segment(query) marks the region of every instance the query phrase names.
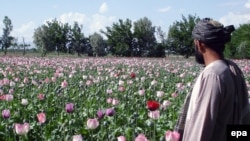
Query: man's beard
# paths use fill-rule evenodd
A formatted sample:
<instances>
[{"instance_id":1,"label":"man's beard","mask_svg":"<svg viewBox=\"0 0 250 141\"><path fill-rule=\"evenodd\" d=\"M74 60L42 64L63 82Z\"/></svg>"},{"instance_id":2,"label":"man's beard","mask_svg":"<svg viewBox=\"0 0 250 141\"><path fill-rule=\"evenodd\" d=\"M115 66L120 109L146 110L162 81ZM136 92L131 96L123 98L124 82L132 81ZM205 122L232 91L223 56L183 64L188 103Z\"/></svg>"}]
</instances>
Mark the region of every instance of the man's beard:
<instances>
[{"instance_id":1,"label":"man's beard","mask_svg":"<svg viewBox=\"0 0 250 141\"><path fill-rule=\"evenodd\" d=\"M205 65L205 62L202 54L198 51L197 46L195 48L195 58L196 62L200 64Z\"/></svg>"}]
</instances>

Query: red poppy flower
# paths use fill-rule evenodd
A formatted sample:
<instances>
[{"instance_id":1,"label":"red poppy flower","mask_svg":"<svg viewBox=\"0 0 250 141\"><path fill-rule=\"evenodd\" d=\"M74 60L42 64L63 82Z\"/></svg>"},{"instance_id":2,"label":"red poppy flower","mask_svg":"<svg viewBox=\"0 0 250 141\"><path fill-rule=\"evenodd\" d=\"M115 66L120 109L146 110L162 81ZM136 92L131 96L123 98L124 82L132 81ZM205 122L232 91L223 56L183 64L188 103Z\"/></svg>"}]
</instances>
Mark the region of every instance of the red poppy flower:
<instances>
[{"instance_id":1,"label":"red poppy flower","mask_svg":"<svg viewBox=\"0 0 250 141\"><path fill-rule=\"evenodd\" d=\"M137 77L136 76L136 75L133 71L131 74L130 72L130 77L133 78Z\"/></svg>"},{"instance_id":2,"label":"red poppy flower","mask_svg":"<svg viewBox=\"0 0 250 141\"><path fill-rule=\"evenodd\" d=\"M151 111L153 111L159 108L160 106L160 105L157 101L149 100L151 101L147 101L147 108Z\"/></svg>"}]
</instances>

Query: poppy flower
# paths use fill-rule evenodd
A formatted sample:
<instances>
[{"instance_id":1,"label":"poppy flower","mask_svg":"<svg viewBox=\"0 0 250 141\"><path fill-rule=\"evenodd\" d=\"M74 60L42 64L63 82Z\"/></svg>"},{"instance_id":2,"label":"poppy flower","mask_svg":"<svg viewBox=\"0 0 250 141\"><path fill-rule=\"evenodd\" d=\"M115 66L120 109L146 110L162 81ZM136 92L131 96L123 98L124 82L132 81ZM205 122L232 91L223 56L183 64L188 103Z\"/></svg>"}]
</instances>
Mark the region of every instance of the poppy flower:
<instances>
[{"instance_id":1,"label":"poppy flower","mask_svg":"<svg viewBox=\"0 0 250 141\"><path fill-rule=\"evenodd\" d=\"M149 100L151 101L147 101L147 108L151 111L153 111L159 108L160 106L160 105L157 101Z\"/></svg>"},{"instance_id":2,"label":"poppy flower","mask_svg":"<svg viewBox=\"0 0 250 141\"><path fill-rule=\"evenodd\" d=\"M160 115L160 111L158 110L154 110L156 111L150 111L148 114L149 117L153 119L159 119Z\"/></svg>"},{"instance_id":3,"label":"poppy flower","mask_svg":"<svg viewBox=\"0 0 250 141\"><path fill-rule=\"evenodd\" d=\"M121 141L126 141L126 140L125 136L120 136L116 138L118 139L116 140Z\"/></svg>"},{"instance_id":4,"label":"poppy flower","mask_svg":"<svg viewBox=\"0 0 250 141\"><path fill-rule=\"evenodd\" d=\"M21 99L21 104L25 106L28 105L28 99Z\"/></svg>"},{"instance_id":5,"label":"poppy flower","mask_svg":"<svg viewBox=\"0 0 250 141\"><path fill-rule=\"evenodd\" d=\"M62 89L63 88L66 88L68 85L68 83L65 79L61 84Z\"/></svg>"},{"instance_id":6,"label":"poppy flower","mask_svg":"<svg viewBox=\"0 0 250 141\"><path fill-rule=\"evenodd\" d=\"M67 105L66 103L65 109L67 113L72 113L74 110L74 104L72 103L68 103Z\"/></svg>"},{"instance_id":7,"label":"poppy flower","mask_svg":"<svg viewBox=\"0 0 250 141\"><path fill-rule=\"evenodd\" d=\"M112 108L108 108L107 110L106 108L105 114L108 116L113 116L115 114L115 110Z\"/></svg>"},{"instance_id":8,"label":"poppy flower","mask_svg":"<svg viewBox=\"0 0 250 141\"><path fill-rule=\"evenodd\" d=\"M179 141L180 137L180 134L178 132L174 131L172 131L168 130L167 132L166 130L165 136L165 140L168 141Z\"/></svg>"},{"instance_id":9,"label":"poppy flower","mask_svg":"<svg viewBox=\"0 0 250 141\"><path fill-rule=\"evenodd\" d=\"M40 124L41 123L42 124L43 122L44 124L46 120L46 116L44 112L40 112L42 113L37 114L37 118Z\"/></svg>"},{"instance_id":10,"label":"poppy flower","mask_svg":"<svg viewBox=\"0 0 250 141\"><path fill-rule=\"evenodd\" d=\"M44 100L44 94L40 93L38 96L39 101L40 100Z\"/></svg>"},{"instance_id":11,"label":"poppy flower","mask_svg":"<svg viewBox=\"0 0 250 141\"><path fill-rule=\"evenodd\" d=\"M2 116L4 119L8 119L10 116L10 110L5 109L5 110L2 111Z\"/></svg>"},{"instance_id":12,"label":"poppy flower","mask_svg":"<svg viewBox=\"0 0 250 141\"><path fill-rule=\"evenodd\" d=\"M29 123L19 124L20 123L15 123L14 127L15 125L15 130L17 135L24 135L28 133L30 129L30 127Z\"/></svg>"},{"instance_id":13,"label":"poppy flower","mask_svg":"<svg viewBox=\"0 0 250 141\"><path fill-rule=\"evenodd\" d=\"M131 72L130 75L131 78L135 78L136 76L137 75L133 72Z\"/></svg>"},{"instance_id":14,"label":"poppy flower","mask_svg":"<svg viewBox=\"0 0 250 141\"><path fill-rule=\"evenodd\" d=\"M143 134L139 134L135 139L135 141L149 141L145 135Z\"/></svg>"},{"instance_id":15,"label":"poppy flower","mask_svg":"<svg viewBox=\"0 0 250 141\"><path fill-rule=\"evenodd\" d=\"M97 116L99 120L103 118L105 116L105 112L104 114L103 110L98 110L97 112Z\"/></svg>"},{"instance_id":16,"label":"poppy flower","mask_svg":"<svg viewBox=\"0 0 250 141\"><path fill-rule=\"evenodd\" d=\"M95 118L93 119L88 119L87 122L87 127L90 129L96 129L99 125L99 121Z\"/></svg>"},{"instance_id":17,"label":"poppy flower","mask_svg":"<svg viewBox=\"0 0 250 141\"><path fill-rule=\"evenodd\" d=\"M7 94L4 96L5 100L6 101L12 101L14 97L12 94Z\"/></svg>"},{"instance_id":18,"label":"poppy flower","mask_svg":"<svg viewBox=\"0 0 250 141\"><path fill-rule=\"evenodd\" d=\"M5 97L7 96L3 95L0 95L0 100L5 100Z\"/></svg>"},{"instance_id":19,"label":"poppy flower","mask_svg":"<svg viewBox=\"0 0 250 141\"><path fill-rule=\"evenodd\" d=\"M82 141L83 140L82 135L78 134L80 135L73 135L73 141Z\"/></svg>"}]
</instances>

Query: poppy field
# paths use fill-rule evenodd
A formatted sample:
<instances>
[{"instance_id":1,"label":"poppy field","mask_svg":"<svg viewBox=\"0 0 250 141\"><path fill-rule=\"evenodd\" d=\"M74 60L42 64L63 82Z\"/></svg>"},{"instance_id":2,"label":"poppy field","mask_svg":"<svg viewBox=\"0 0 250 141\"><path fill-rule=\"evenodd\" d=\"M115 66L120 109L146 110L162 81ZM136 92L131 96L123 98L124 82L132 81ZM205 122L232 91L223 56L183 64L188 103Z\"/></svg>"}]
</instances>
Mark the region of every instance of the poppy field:
<instances>
[{"instance_id":1,"label":"poppy field","mask_svg":"<svg viewBox=\"0 0 250 141\"><path fill-rule=\"evenodd\" d=\"M4 56L0 58L0 109L1 113L0 128L0 140L7 141L80 141L84 140L89 141L101 141L105 140L116 141L154 141L165 140L167 131L173 130L180 109L186 94L189 93L193 83L202 68L201 66L195 63L193 59L173 58L118 58L114 57L100 58L47 57L22 57ZM250 60L235 60L245 74L248 88L250 88Z\"/></svg>"}]
</instances>

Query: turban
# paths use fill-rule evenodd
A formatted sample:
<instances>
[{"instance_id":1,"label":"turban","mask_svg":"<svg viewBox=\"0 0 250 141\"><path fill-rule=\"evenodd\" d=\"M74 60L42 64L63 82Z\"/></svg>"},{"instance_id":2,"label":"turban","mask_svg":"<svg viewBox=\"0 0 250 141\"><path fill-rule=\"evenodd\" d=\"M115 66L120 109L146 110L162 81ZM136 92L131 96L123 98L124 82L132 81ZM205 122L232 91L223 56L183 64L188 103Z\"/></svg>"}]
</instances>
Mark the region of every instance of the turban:
<instances>
[{"instance_id":1,"label":"turban","mask_svg":"<svg viewBox=\"0 0 250 141\"><path fill-rule=\"evenodd\" d=\"M204 43L210 44L213 43L222 43L224 44L230 41L231 37L231 34L235 29L233 25L231 25L224 27L223 24L220 23L209 18L205 18L201 20L194 26L194 28L192 32L192 37L201 41Z\"/></svg>"}]
</instances>

